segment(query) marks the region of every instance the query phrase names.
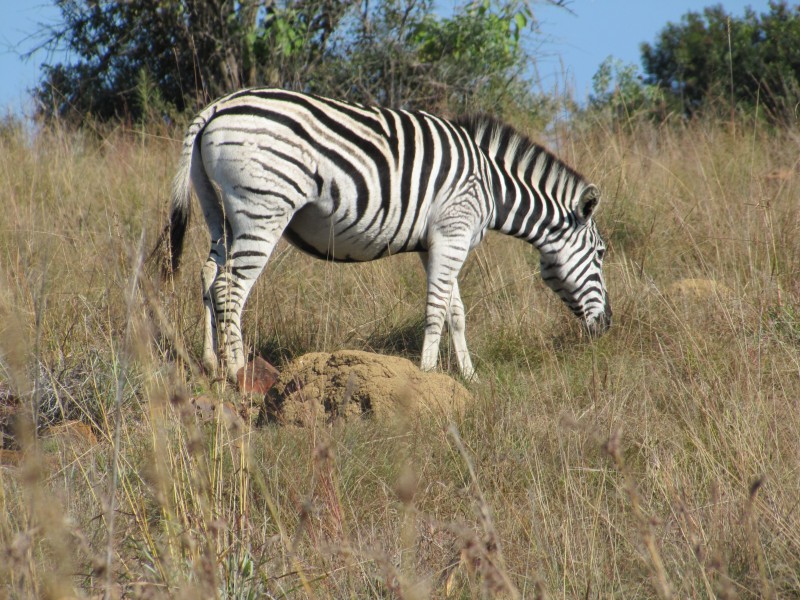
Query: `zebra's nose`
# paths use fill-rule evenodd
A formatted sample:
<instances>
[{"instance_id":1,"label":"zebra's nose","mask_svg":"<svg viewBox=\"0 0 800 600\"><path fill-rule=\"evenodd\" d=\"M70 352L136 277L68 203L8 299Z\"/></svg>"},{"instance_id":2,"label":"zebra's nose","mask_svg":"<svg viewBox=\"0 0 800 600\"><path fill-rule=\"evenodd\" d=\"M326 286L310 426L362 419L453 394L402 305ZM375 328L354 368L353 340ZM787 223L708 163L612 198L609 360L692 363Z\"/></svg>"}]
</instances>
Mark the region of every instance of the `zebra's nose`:
<instances>
[{"instance_id":1,"label":"zebra's nose","mask_svg":"<svg viewBox=\"0 0 800 600\"><path fill-rule=\"evenodd\" d=\"M603 313L599 314L593 321L586 323L586 329L591 337L598 337L603 335L608 330L611 325L612 317L612 312L610 307L607 303Z\"/></svg>"}]
</instances>

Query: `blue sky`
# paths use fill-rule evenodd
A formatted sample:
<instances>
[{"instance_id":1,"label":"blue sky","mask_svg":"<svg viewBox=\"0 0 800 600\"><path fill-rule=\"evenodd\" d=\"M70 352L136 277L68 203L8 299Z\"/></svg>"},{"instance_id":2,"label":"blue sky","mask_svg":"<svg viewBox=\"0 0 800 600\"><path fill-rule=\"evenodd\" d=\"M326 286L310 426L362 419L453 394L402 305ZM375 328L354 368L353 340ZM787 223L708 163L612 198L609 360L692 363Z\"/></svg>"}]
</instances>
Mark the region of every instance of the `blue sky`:
<instances>
[{"instance_id":1,"label":"blue sky","mask_svg":"<svg viewBox=\"0 0 800 600\"><path fill-rule=\"evenodd\" d=\"M567 3L572 13L543 3L531 2L543 35L534 39L538 71L545 89L563 88L567 82L579 100L586 98L591 89L592 76L605 58L612 55L627 63L640 64L639 44L646 41L652 42L660 29L669 21L678 21L688 10L701 10L704 6L721 3L730 14L741 15L747 5L760 13L768 9L768 0L572 0ZM36 46L39 23L57 24L59 13L49 0L0 0L0 102L0 115L8 112L31 112L27 92L37 81L40 64L49 60L43 51L27 61L20 60L19 55ZM463 4L463 0L438 0L437 4L445 13L450 6Z\"/></svg>"},{"instance_id":2,"label":"blue sky","mask_svg":"<svg viewBox=\"0 0 800 600\"><path fill-rule=\"evenodd\" d=\"M601 62L610 55L641 68L639 47L642 42L653 42L661 29L669 22L679 22L682 15L690 11L700 11L707 6L721 4L730 15L742 16L748 6L760 14L768 11L768 0L568 0L568 6L572 12L542 4L533 4L541 31L546 40L541 50L543 55L538 62L538 71L545 88L564 84L565 77L572 86L577 99L584 100L591 91L592 78Z\"/></svg>"}]
</instances>

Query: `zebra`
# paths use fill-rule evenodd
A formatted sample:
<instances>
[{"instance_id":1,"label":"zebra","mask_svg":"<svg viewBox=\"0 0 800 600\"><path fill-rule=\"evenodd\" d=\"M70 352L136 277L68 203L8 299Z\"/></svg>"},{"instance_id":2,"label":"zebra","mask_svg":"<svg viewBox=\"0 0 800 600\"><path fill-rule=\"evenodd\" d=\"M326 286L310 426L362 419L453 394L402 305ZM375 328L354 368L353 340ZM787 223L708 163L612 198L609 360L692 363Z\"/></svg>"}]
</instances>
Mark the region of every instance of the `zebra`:
<instances>
[{"instance_id":1,"label":"zebra","mask_svg":"<svg viewBox=\"0 0 800 600\"><path fill-rule=\"evenodd\" d=\"M421 370L436 369L443 326L447 322L461 376L469 380L476 374L465 339L465 313L456 278L469 253L491 229L526 240L539 250L542 279L583 323L587 332L596 337L610 327L612 313L602 271L605 245L592 218L600 199L599 189L548 151L500 120L484 115L448 120L425 112L364 105L279 89L255 88L234 92L203 109L188 128L173 185L169 221L165 229L167 271L177 272L190 212L192 188L198 197L211 237L210 251L201 273L204 314L203 366L215 374L220 358L231 381L246 361L240 319L248 294L281 236L310 255L333 261L369 261L404 252L419 253L427 273L427 297Z\"/></svg>"}]
</instances>

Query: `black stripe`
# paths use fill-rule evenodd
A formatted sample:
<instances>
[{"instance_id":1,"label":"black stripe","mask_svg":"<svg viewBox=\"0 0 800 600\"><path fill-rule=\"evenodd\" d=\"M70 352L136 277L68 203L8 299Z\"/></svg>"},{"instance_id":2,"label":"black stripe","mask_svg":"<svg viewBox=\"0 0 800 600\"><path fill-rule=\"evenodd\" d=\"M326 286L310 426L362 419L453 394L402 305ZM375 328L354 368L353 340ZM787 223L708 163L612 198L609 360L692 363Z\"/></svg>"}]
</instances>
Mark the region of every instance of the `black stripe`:
<instances>
[{"instance_id":1,"label":"black stripe","mask_svg":"<svg viewBox=\"0 0 800 600\"><path fill-rule=\"evenodd\" d=\"M335 164L339 170L346 174L353 180L358 198L358 205L361 210L365 207L368 196L368 188L365 178L356 168L355 164L345 156L320 144L304 127L301 123L286 115L272 110L246 105L221 108L212 118L217 118L225 116L237 116L242 115L262 118L276 122L289 129L317 152Z\"/></svg>"},{"instance_id":2,"label":"black stripe","mask_svg":"<svg viewBox=\"0 0 800 600\"><path fill-rule=\"evenodd\" d=\"M236 215L240 214L254 220L269 220L274 218L278 215L270 214L260 214L254 213L246 209L236 209Z\"/></svg>"},{"instance_id":3,"label":"black stripe","mask_svg":"<svg viewBox=\"0 0 800 600\"><path fill-rule=\"evenodd\" d=\"M248 95L261 99L283 101L293 103L303 104L308 107L307 99L312 98L317 102L323 104L330 110L340 112L349 118L370 129L379 137L385 137L385 133L378 119L379 108L373 107L366 107L353 103L342 101L335 102L330 99L312 94L295 94L284 90L268 89L252 89ZM360 111L372 112L376 115L371 118Z\"/></svg>"},{"instance_id":4,"label":"black stripe","mask_svg":"<svg viewBox=\"0 0 800 600\"><path fill-rule=\"evenodd\" d=\"M357 146L364 156L374 161L379 178L381 202L386 203L390 197L389 166L383 152L369 140L357 135L345 126L342 122L312 103L305 97L296 96L285 92L272 92L265 94L255 92L253 96L287 101L304 108L322 125L337 136ZM369 201L368 188L365 182L362 191L357 184L358 194L356 205L359 217L366 214ZM332 110L340 110L337 106L318 98L322 102ZM358 219L340 233L345 232L359 223ZM385 138L385 133L380 131L379 138Z\"/></svg>"},{"instance_id":5,"label":"black stripe","mask_svg":"<svg viewBox=\"0 0 800 600\"><path fill-rule=\"evenodd\" d=\"M268 152L287 162L291 163L312 180L315 180L319 177L318 173L313 172L302 162L296 158L270 147L259 145L257 149Z\"/></svg>"},{"instance_id":6,"label":"black stripe","mask_svg":"<svg viewBox=\"0 0 800 600\"><path fill-rule=\"evenodd\" d=\"M257 158L251 159L265 171L271 173L293 187L297 193L301 196L305 195L305 193L295 181L285 173L265 163Z\"/></svg>"},{"instance_id":7,"label":"black stripe","mask_svg":"<svg viewBox=\"0 0 800 600\"><path fill-rule=\"evenodd\" d=\"M266 253L256 250L241 250L232 253L230 258L233 260L240 258L251 257L263 257L267 256Z\"/></svg>"},{"instance_id":8,"label":"black stripe","mask_svg":"<svg viewBox=\"0 0 800 600\"><path fill-rule=\"evenodd\" d=\"M249 233L242 233L236 238L239 240L266 242L267 241L265 238Z\"/></svg>"},{"instance_id":9,"label":"black stripe","mask_svg":"<svg viewBox=\"0 0 800 600\"><path fill-rule=\"evenodd\" d=\"M415 200L416 210L418 211L421 203L419 198L415 199L411 199L411 184L413 172L414 161L414 157L416 153L415 142L415 130L410 116L404 112L397 112L400 123L402 139L404 143L403 155L400 159L400 194L401 202L407 204Z\"/></svg>"}]
</instances>

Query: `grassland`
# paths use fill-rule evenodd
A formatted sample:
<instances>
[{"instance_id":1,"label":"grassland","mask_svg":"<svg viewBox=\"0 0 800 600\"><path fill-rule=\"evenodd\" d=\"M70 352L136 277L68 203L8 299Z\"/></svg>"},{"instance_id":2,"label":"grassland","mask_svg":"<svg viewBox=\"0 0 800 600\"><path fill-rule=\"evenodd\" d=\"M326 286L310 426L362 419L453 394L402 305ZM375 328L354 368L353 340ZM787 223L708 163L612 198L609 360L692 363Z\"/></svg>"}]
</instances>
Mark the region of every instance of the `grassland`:
<instances>
[{"instance_id":1,"label":"grassland","mask_svg":"<svg viewBox=\"0 0 800 600\"><path fill-rule=\"evenodd\" d=\"M800 171L800 137L747 121L731 125L700 121L661 128L637 122L621 130L596 123L556 136L557 151L603 188L604 198L597 220L610 245L606 271L616 319L608 335L592 343L539 279L537 252L515 240L490 235L461 273L469 342L482 380L470 386L475 402L450 422L433 416L337 423L309 430L197 420L187 397L198 394L239 402L233 390L212 383L173 357L181 352L201 356L199 272L207 247L206 227L195 217L183 274L169 287L154 281L151 265L141 264L163 223L167 194L178 151L178 131L43 132L33 139L9 122L0 130L0 183L4 193L0 232L0 410L19 402L17 428L3 431L5 465L0 467L0 597L122 596L126 597L457 598L490 597L607 598L755 598L800 597ZM422 267L412 255L361 265L327 265L281 245L250 298L243 327L251 346L277 364L307 351L353 348L418 358L424 302ZM443 348L443 365L455 374L454 358ZM90 425L66 435L65 421Z\"/></svg>"}]
</instances>

